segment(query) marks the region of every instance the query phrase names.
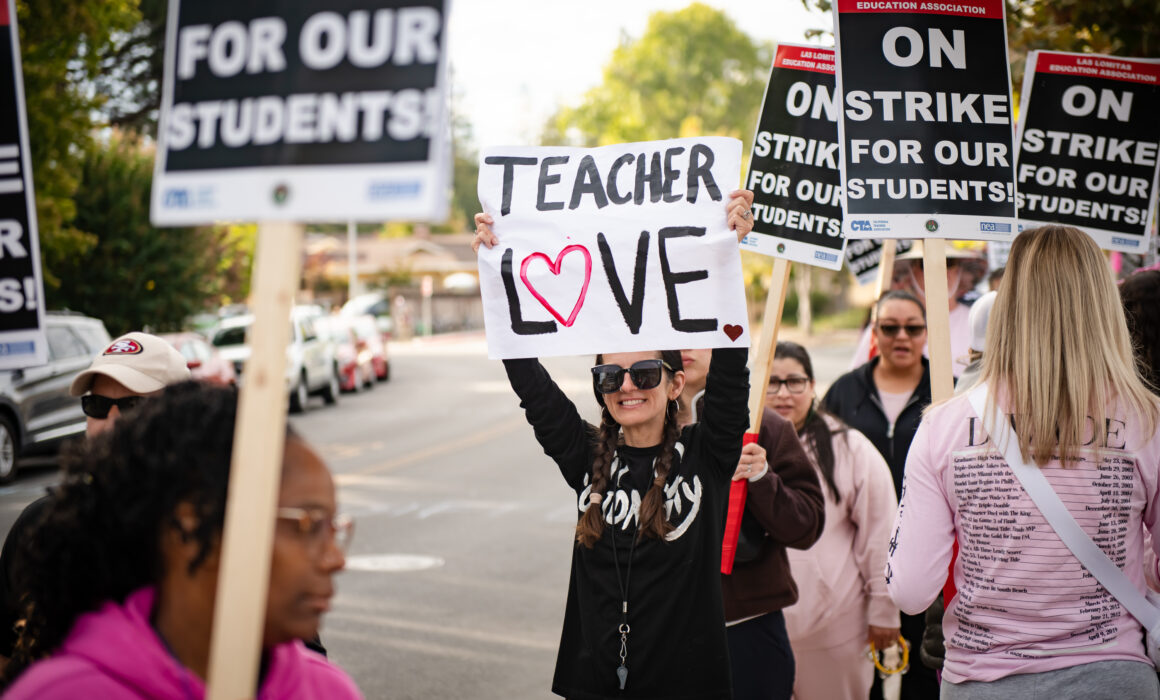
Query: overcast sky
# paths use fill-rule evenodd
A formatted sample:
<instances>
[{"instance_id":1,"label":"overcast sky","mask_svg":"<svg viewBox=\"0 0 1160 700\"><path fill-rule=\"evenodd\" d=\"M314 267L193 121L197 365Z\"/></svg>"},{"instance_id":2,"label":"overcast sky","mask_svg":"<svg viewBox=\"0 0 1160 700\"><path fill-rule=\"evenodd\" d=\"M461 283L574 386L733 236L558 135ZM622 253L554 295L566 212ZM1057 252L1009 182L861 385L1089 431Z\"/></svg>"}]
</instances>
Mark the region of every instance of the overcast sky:
<instances>
[{"instance_id":1,"label":"overcast sky","mask_svg":"<svg viewBox=\"0 0 1160 700\"><path fill-rule=\"evenodd\" d=\"M451 65L456 106L471 121L476 146L517 145L534 144L545 120L559 104L576 104L585 91L601 82L602 71L623 33L636 39L645 32L649 15L657 10L676 11L692 3L688 0L452 0L449 33ZM806 43L804 33L807 28L831 27L830 15L806 11L799 0L710 0L704 3L722 10L755 39L773 42Z\"/></svg>"}]
</instances>

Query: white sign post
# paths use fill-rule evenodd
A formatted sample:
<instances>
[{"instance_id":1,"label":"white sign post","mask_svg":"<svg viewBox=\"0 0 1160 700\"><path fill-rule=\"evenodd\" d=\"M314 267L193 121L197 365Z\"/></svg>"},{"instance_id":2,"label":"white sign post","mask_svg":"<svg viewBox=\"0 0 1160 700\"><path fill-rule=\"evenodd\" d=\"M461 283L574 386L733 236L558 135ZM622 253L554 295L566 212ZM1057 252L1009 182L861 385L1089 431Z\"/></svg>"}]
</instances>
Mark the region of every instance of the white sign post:
<instances>
[{"instance_id":1,"label":"white sign post","mask_svg":"<svg viewBox=\"0 0 1160 700\"><path fill-rule=\"evenodd\" d=\"M212 700L234 700L254 695L257 683L288 397L284 378L291 309L300 274L303 221L382 221L390 218L441 219L446 211L449 151L446 104L446 4L445 0L378 0L373 10L357 0L314 0L292 3L266 0L239 3L170 1L161 114L151 213L156 225L208 224L221 219L260 220L252 287L254 323L248 338L252 350L240 396L213 625L207 696Z\"/></svg>"},{"instance_id":2,"label":"white sign post","mask_svg":"<svg viewBox=\"0 0 1160 700\"><path fill-rule=\"evenodd\" d=\"M747 315L736 236L727 226L726 207L730 193L737 188L740 165L740 142L734 139L707 137L589 148L488 148L481 156L478 192L484 211L493 216L499 246L479 251L480 281L490 357L499 358L748 345Z\"/></svg>"}]
</instances>

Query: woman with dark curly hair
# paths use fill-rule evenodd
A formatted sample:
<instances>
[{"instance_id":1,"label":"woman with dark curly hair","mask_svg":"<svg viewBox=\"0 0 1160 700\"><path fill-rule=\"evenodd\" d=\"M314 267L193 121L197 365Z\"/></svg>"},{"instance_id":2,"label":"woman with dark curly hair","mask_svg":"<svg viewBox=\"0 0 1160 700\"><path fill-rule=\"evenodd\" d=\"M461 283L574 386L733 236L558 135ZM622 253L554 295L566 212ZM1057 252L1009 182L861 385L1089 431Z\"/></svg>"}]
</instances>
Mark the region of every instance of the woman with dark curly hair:
<instances>
[{"instance_id":1,"label":"woman with dark curly hair","mask_svg":"<svg viewBox=\"0 0 1160 700\"><path fill-rule=\"evenodd\" d=\"M1127 326L1132 341L1139 370L1148 387L1155 393L1160 394L1160 270L1143 270L1131 275L1120 284L1120 294L1126 316Z\"/></svg>"},{"instance_id":2,"label":"woman with dark curly hair","mask_svg":"<svg viewBox=\"0 0 1160 700\"><path fill-rule=\"evenodd\" d=\"M61 462L65 477L22 547L25 624L5 675L7 698L65 699L78 697L192 699L204 697L223 523L237 403L235 391L190 382L174 386L138 407L133 421L120 421L113 430L67 451ZM289 432L286 439L263 634L261 674L255 696L264 700L306 697L361 698L354 684L343 672L297 640L315 635L333 592L332 576L344 566L343 548L350 535L350 521L335 516L335 489L330 474L318 455L300 438Z\"/></svg>"}]
</instances>

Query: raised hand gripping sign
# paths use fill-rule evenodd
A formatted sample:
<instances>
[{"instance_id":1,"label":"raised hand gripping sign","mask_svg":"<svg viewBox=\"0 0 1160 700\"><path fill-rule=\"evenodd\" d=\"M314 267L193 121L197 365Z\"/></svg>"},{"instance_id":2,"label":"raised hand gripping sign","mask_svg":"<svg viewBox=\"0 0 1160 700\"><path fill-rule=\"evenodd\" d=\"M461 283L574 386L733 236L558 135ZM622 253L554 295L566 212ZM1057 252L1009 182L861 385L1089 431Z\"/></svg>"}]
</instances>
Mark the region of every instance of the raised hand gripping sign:
<instances>
[{"instance_id":1,"label":"raised hand gripping sign","mask_svg":"<svg viewBox=\"0 0 1160 700\"><path fill-rule=\"evenodd\" d=\"M490 358L494 359L642 350L748 346L747 314L736 235L726 224L726 207L730 193L738 187L741 142L731 138L710 137L627 144L596 148L514 147L486 149L481 156L478 192L484 211L493 217L498 246L480 249L479 269Z\"/></svg>"}]
</instances>

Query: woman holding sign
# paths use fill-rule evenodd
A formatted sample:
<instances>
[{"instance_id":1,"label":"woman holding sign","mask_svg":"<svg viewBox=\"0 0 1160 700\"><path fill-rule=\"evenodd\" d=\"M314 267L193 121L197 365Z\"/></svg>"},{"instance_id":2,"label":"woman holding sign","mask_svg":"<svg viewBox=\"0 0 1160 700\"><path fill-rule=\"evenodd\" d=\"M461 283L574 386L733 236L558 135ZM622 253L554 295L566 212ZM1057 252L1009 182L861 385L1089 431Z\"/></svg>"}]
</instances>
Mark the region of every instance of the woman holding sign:
<instances>
[{"instance_id":1,"label":"woman holding sign","mask_svg":"<svg viewBox=\"0 0 1160 700\"><path fill-rule=\"evenodd\" d=\"M880 354L866 364L838 378L823 397L822 405L826 411L867 437L887 462L892 473L896 497L901 495L905 462L910 445L921 420L923 411L931 402L931 385L929 363L922 353L926 340L925 306L914 296L905 291L889 291L880 298L875 308L873 332ZM902 697L906 700L922 700L937 695L937 679L933 670L919 663L911 663L910 670L902 678ZM903 615L900 628L912 651L919 649L925 624L923 615Z\"/></svg>"},{"instance_id":2,"label":"woman holding sign","mask_svg":"<svg viewBox=\"0 0 1160 700\"><path fill-rule=\"evenodd\" d=\"M626 698L730 699L732 695L720 577L721 546L728 490L740 458L742 437L747 427L747 349L714 349L706 383L704 421L681 429L677 421L678 400L685 382L680 351L610 353L598 355L592 371L593 390L603 412L600 426L589 425L536 359L504 360L505 369L539 441L576 494L579 515L564 622L552 691L571 700ZM497 243L486 219L478 218L477 242L489 246ZM748 229L751 224L747 207L729 218L737 229Z\"/></svg>"},{"instance_id":3,"label":"woman holding sign","mask_svg":"<svg viewBox=\"0 0 1160 700\"><path fill-rule=\"evenodd\" d=\"M798 603L786 610L786 622L798 667L793 693L796 700L867 700L874 674L866 653L868 641L879 651L896 643L899 632L899 610L889 598L882 573L886 560L889 535L897 503L888 466L867 438L816 407L814 368L808 351L794 342L778 342L764 404L791 423L825 486L825 528L818 542L807 551L788 551L793 577L801 594Z\"/></svg>"},{"instance_id":4,"label":"woman holding sign","mask_svg":"<svg viewBox=\"0 0 1160 700\"><path fill-rule=\"evenodd\" d=\"M788 613L797 604L800 588L791 573L787 549L805 550L813 546L822 533L825 507L820 482L791 424L768 408L764 412L757 442L744 445L734 480L747 479L749 484L732 573L721 576L734 687L734 700L788 700L795 694L796 662L786 624ZM686 378L678 416L682 425L705 419L700 399L712 353L707 350L683 350L681 354Z\"/></svg>"},{"instance_id":5,"label":"woman holding sign","mask_svg":"<svg viewBox=\"0 0 1160 700\"><path fill-rule=\"evenodd\" d=\"M980 386L930 409L916 434L906 465L906 490L900 506L886 572L888 592L903 611L921 612L937 597L957 539L959 556L953 572L958 594L948 603L943 623L946 648L941 698L1160 698L1156 672L1145 653L1141 626L1104 585L1115 588L1113 573L1126 575L1125 589L1145 590L1143 564L1146 550L1160 554L1160 401L1148 391L1137 372L1125 319L1108 264L1094 241L1076 228L1054 225L1022 232L1014 241L1007 273L991 311ZM1107 555L1108 572L1081 563L1035 502L1056 494L1061 515L1075 524L1086 539Z\"/></svg>"}]
</instances>

